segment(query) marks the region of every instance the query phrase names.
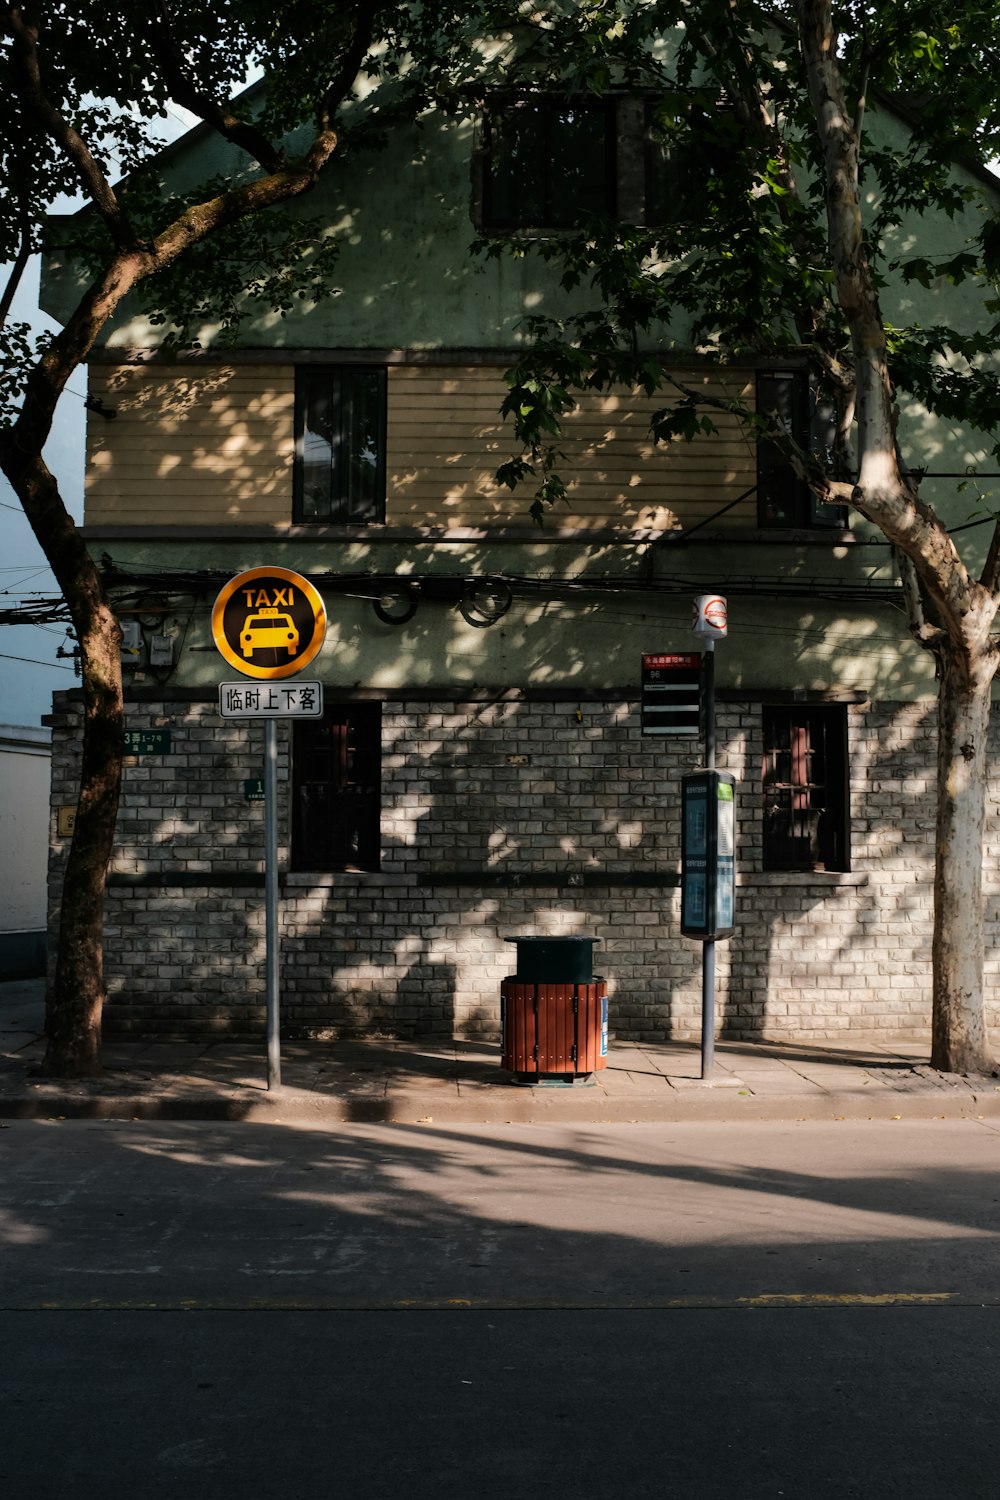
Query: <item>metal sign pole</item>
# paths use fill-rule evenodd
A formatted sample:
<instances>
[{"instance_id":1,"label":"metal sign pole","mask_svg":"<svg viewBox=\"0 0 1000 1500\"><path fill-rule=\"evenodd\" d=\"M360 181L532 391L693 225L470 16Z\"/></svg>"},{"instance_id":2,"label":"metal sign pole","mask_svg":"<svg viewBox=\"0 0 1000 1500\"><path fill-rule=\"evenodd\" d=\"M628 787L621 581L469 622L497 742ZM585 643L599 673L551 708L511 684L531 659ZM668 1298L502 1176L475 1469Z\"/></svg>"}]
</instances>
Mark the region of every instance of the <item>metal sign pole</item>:
<instances>
[{"instance_id":1,"label":"metal sign pole","mask_svg":"<svg viewBox=\"0 0 1000 1500\"><path fill-rule=\"evenodd\" d=\"M265 825L265 981L267 1029L267 1088L281 1088L279 1007L280 947L278 884L277 791L277 718L321 717L323 712L322 684L318 681L287 683L321 652L327 629L327 615L322 596L308 579L290 569L265 565L238 573L225 584L213 603L211 624L213 641L222 656L244 680L219 684L219 711L221 719L265 719L264 811Z\"/></svg>"},{"instance_id":2,"label":"metal sign pole","mask_svg":"<svg viewBox=\"0 0 1000 1500\"><path fill-rule=\"evenodd\" d=\"M703 942L701 1066L701 1080L711 1079L714 1067L715 983L715 939L709 938ZM705 642L705 652L703 660L705 715L705 768L710 771L715 769L715 640L709 637Z\"/></svg>"},{"instance_id":3,"label":"metal sign pole","mask_svg":"<svg viewBox=\"0 0 1000 1500\"><path fill-rule=\"evenodd\" d=\"M280 946L278 898L277 770L277 722L270 717L264 723L265 743L264 788L265 794L265 951L267 1040L267 1090L279 1089L281 1085L279 992Z\"/></svg>"}]
</instances>

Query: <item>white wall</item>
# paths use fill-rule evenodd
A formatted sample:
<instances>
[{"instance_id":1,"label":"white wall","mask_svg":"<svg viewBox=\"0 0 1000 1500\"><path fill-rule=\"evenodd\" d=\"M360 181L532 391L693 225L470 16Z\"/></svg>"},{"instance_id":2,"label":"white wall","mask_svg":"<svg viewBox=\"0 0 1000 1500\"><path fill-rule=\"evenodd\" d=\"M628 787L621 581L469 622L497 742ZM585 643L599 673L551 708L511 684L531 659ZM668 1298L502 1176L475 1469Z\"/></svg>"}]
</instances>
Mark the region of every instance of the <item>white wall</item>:
<instances>
[{"instance_id":1,"label":"white wall","mask_svg":"<svg viewBox=\"0 0 1000 1500\"><path fill-rule=\"evenodd\" d=\"M0 901L0 939L12 933L36 932L45 928L51 738L49 730L0 725L0 843L4 864L3 897Z\"/></svg>"}]
</instances>

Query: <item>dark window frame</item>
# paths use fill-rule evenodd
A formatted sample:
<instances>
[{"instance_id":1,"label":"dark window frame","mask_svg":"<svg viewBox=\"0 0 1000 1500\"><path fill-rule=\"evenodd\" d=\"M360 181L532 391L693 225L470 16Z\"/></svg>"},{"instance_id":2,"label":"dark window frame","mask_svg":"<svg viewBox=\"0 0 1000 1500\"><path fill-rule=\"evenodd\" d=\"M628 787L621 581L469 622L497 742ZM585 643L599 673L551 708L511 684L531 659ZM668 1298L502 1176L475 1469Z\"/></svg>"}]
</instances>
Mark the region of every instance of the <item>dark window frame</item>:
<instances>
[{"instance_id":1,"label":"dark window frame","mask_svg":"<svg viewBox=\"0 0 1000 1500\"><path fill-rule=\"evenodd\" d=\"M767 871L810 872L819 871L846 872L850 870L850 781L846 707L842 704L764 706L762 718L763 746L762 784L763 836L763 869Z\"/></svg>"},{"instance_id":2,"label":"dark window frame","mask_svg":"<svg viewBox=\"0 0 1000 1500\"><path fill-rule=\"evenodd\" d=\"M739 130L733 106L726 98L714 97L709 101L697 94L692 94L683 108L688 139L675 139L675 134L658 122L656 101L644 100L643 137L644 180L644 210L642 223L650 227L668 229L687 222L701 222L709 206L708 179L725 175L729 171L734 142Z\"/></svg>"},{"instance_id":3,"label":"dark window frame","mask_svg":"<svg viewBox=\"0 0 1000 1500\"><path fill-rule=\"evenodd\" d=\"M560 185L558 153L551 148L558 113L572 108L596 117L603 117L604 124L602 193L603 205L593 215L615 219L618 211L618 137L617 96L592 97L554 94L538 94L516 97L494 96L484 112L482 130L481 226L484 232L507 232L521 230L567 230L580 227L587 220L588 214L565 213L557 206ZM541 205L538 213L519 206L508 211L502 205L517 197L515 187L502 188L498 163L498 122L520 111L539 111L542 125L537 157Z\"/></svg>"},{"instance_id":4,"label":"dark window frame","mask_svg":"<svg viewBox=\"0 0 1000 1500\"><path fill-rule=\"evenodd\" d=\"M757 443L757 524L762 529L844 530L847 522L847 506L822 502L795 470L790 459L778 441L762 436ZM837 416L834 405L820 393L816 380L806 369L758 370L756 377L756 412L778 414L794 442L805 451L821 455L826 468L839 478L834 448Z\"/></svg>"},{"instance_id":5,"label":"dark window frame","mask_svg":"<svg viewBox=\"0 0 1000 1500\"><path fill-rule=\"evenodd\" d=\"M293 521L308 525L340 524L364 526L384 523L386 508L386 460L388 383L386 366L374 364L301 365L296 371L294 432ZM322 397L324 381L329 385L331 410L336 414L336 441L330 440L326 503L310 502L306 494L307 445L310 409ZM354 444L353 415L357 392L349 392L350 383L374 380L375 464L367 495L351 480L358 470L352 452ZM336 454L347 453L347 459L338 464Z\"/></svg>"},{"instance_id":6,"label":"dark window frame","mask_svg":"<svg viewBox=\"0 0 1000 1500\"><path fill-rule=\"evenodd\" d=\"M294 721L292 733L290 869L294 872L329 873L375 873L381 868L381 703L342 703L327 705L322 719Z\"/></svg>"}]
</instances>

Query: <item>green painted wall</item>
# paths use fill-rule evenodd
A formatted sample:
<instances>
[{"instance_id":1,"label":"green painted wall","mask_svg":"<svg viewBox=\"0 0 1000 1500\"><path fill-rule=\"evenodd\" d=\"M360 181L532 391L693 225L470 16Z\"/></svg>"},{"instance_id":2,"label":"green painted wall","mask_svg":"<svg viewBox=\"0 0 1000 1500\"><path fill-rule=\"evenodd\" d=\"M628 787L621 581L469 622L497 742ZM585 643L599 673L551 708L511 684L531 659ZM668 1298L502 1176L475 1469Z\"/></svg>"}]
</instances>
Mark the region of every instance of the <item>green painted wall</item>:
<instances>
[{"instance_id":1,"label":"green painted wall","mask_svg":"<svg viewBox=\"0 0 1000 1500\"><path fill-rule=\"evenodd\" d=\"M225 569L232 573L264 565L289 567L315 578L328 571L359 573L355 588L325 593L330 625L324 650L307 672L334 688L502 690L512 688L628 692L637 686L641 653L699 649L690 627L693 594L726 589L725 560L715 548L650 556L645 548L588 547L554 543L445 545L400 543L395 547L253 540L240 542L94 543L95 550L110 551L117 563L155 576L159 569ZM847 606L821 596L836 574L824 549L788 548L783 576L802 592L795 599L729 591L731 636L718 647L718 683L731 688L867 692L874 698L902 699L934 695L931 659L906 640L903 615L889 603ZM504 617L486 628L469 625L454 604L427 598L405 625L383 624L362 592L373 593L362 574L374 571L436 572L456 576L501 573L539 580L514 586L513 605ZM210 686L235 675L211 644L210 613L217 586L211 585L168 618L163 626L178 642L177 666L166 680L163 673L130 673L136 685ZM606 587L563 589L558 583L594 563ZM654 594L634 588L646 571L665 584L664 592ZM873 584L883 576L883 567L868 563ZM757 587L777 571L761 568Z\"/></svg>"}]
</instances>

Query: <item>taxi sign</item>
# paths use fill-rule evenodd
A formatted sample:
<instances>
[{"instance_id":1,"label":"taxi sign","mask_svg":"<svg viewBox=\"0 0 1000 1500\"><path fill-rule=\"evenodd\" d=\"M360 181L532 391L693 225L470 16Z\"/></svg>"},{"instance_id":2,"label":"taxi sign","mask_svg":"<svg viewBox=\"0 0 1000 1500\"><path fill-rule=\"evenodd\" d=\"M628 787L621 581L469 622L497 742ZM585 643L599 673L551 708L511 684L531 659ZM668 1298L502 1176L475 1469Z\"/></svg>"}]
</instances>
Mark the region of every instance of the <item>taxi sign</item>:
<instances>
[{"instance_id":1,"label":"taxi sign","mask_svg":"<svg viewBox=\"0 0 1000 1500\"><path fill-rule=\"evenodd\" d=\"M215 645L230 666L249 677L267 680L285 678L298 672L316 657L324 642L327 622L325 607L320 594L308 580L293 571L278 567L260 567L238 574L225 585L215 601L212 616L212 631Z\"/></svg>"}]
</instances>

